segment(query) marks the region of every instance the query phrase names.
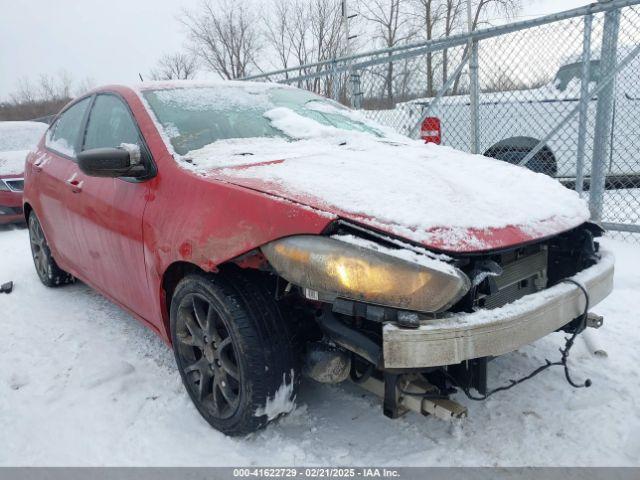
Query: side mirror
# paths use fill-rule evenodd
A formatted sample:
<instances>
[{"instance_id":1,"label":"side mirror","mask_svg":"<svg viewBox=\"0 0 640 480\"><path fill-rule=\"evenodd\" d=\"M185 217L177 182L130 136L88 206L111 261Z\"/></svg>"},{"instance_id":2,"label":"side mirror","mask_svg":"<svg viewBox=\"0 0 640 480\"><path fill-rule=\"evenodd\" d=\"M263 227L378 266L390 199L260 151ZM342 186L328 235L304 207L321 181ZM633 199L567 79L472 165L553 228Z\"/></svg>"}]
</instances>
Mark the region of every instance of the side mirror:
<instances>
[{"instance_id":1,"label":"side mirror","mask_svg":"<svg viewBox=\"0 0 640 480\"><path fill-rule=\"evenodd\" d=\"M114 178L119 177L137 177L145 175L145 169L141 162L141 155L139 147L135 145L124 144L120 147L114 148L99 148L87 150L82 152L77 155L77 159L80 170L89 176Z\"/></svg>"}]
</instances>

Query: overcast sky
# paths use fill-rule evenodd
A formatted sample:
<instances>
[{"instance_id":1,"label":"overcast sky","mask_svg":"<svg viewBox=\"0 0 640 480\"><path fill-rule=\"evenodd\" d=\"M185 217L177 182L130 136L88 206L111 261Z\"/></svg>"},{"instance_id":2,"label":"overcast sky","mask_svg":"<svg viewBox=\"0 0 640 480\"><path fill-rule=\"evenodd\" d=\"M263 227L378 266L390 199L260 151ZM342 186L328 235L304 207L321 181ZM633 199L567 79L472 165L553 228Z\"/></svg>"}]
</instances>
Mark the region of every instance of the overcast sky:
<instances>
[{"instance_id":1,"label":"overcast sky","mask_svg":"<svg viewBox=\"0 0 640 480\"><path fill-rule=\"evenodd\" d=\"M176 19L181 9L196 6L199 0L30 0L26 1L0 0L2 14L0 18L0 100L15 89L21 76L34 78L42 73L53 74L65 70L77 81L89 76L96 84L138 81L138 71L145 75L162 54L179 50L183 47L185 40L184 30ZM584 0L522 0L523 8L520 15L525 19L592 3Z\"/></svg>"}]
</instances>

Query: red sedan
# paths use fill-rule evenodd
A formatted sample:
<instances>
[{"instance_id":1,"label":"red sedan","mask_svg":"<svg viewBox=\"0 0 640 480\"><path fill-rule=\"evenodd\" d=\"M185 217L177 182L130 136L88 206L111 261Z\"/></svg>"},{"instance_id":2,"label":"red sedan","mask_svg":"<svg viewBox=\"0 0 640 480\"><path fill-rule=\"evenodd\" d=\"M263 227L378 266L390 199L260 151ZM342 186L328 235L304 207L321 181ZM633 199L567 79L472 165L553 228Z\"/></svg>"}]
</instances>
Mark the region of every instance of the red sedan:
<instances>
[{"instance_id":1,"label":"red sedan","mask_svg":"<svg viewBox=\"0 0 640 480\"><path fill-rule=\"evenodd\" d=\"M44 123L27 121L6 121L0 123L0 225L24 221L22 206L23 174L25 162L28 152L35 146L48 126Z\"/></svg>"},{"instance_id":2,"label":"red sedan","mask_svg":"<svg viewBox=\"0 0 640 480\"><path fill-rule=\"evenodd\" d=\"M510 164L404 138L368 121L362 115L309 92L274 84L235 82L206 83L177 82L102 87L75 100L62 110L28 161L25 177L24 205L37 273L46 286L58 286L80 278L157 332L172 347L185 387L200 413L214 427L230 435L251 432L291 409L301 373L326 383L351 379L384 397L384 413L393 418L406 409L455 415L461 412L444 400L455 388L487 395L486 361L561 329L578 334L591 320L586 311L612 290L613 258L593 240L603 231L590 222L585 202L551 178Z\"/></svg>"}]
</instances>

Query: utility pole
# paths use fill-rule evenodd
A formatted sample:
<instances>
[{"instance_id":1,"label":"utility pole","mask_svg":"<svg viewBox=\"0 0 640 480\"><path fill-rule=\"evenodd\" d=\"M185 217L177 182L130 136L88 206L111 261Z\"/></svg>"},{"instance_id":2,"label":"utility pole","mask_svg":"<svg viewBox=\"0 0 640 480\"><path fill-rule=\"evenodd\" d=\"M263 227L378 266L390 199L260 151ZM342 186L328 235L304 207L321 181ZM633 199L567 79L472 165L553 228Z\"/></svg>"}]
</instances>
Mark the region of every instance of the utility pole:
<instances>
[{"instance_id":1,"label":"utility pole","mask_svg":"<svg viewBox=\"0 0 640 480\"><path fill-rule=\"evenodd\" d=\"M350 40L349 23L348 4L348 0L341 0L342 4L342 20L344 33L345 43L345 56L349 57L351 55Z\"/></svg>"}]
</instances>

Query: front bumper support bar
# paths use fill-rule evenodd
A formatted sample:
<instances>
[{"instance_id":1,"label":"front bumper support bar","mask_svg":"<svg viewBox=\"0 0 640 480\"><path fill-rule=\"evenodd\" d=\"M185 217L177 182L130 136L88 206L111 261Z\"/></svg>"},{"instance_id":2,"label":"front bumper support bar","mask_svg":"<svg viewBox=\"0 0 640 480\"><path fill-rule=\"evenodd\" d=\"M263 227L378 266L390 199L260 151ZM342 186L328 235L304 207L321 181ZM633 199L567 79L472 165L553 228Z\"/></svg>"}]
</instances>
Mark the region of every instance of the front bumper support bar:
<instances>
[{"instance_id":1,"label":"front bumper support bar","mask_svg":"<svg viewBox=\"0 0 640 480\"><path fill-rule=\"evenodd\" d=\"M406 329L395 323L387 323L383 328L383 364L385 369L423 368L457 364L463 361L476 358L501 355L517 349L561 328L584 312L585 300L583 292L576 286L569 283L562 283L525 297L500 308L465 314L458 314L435 320L422 320L418 329ZM584 286L589 294L591 307L610 295L613 288L614 258L612 253L601 248L601 258L598 263L580 272L572 278Z\"/></svg>"}]
</instances>

